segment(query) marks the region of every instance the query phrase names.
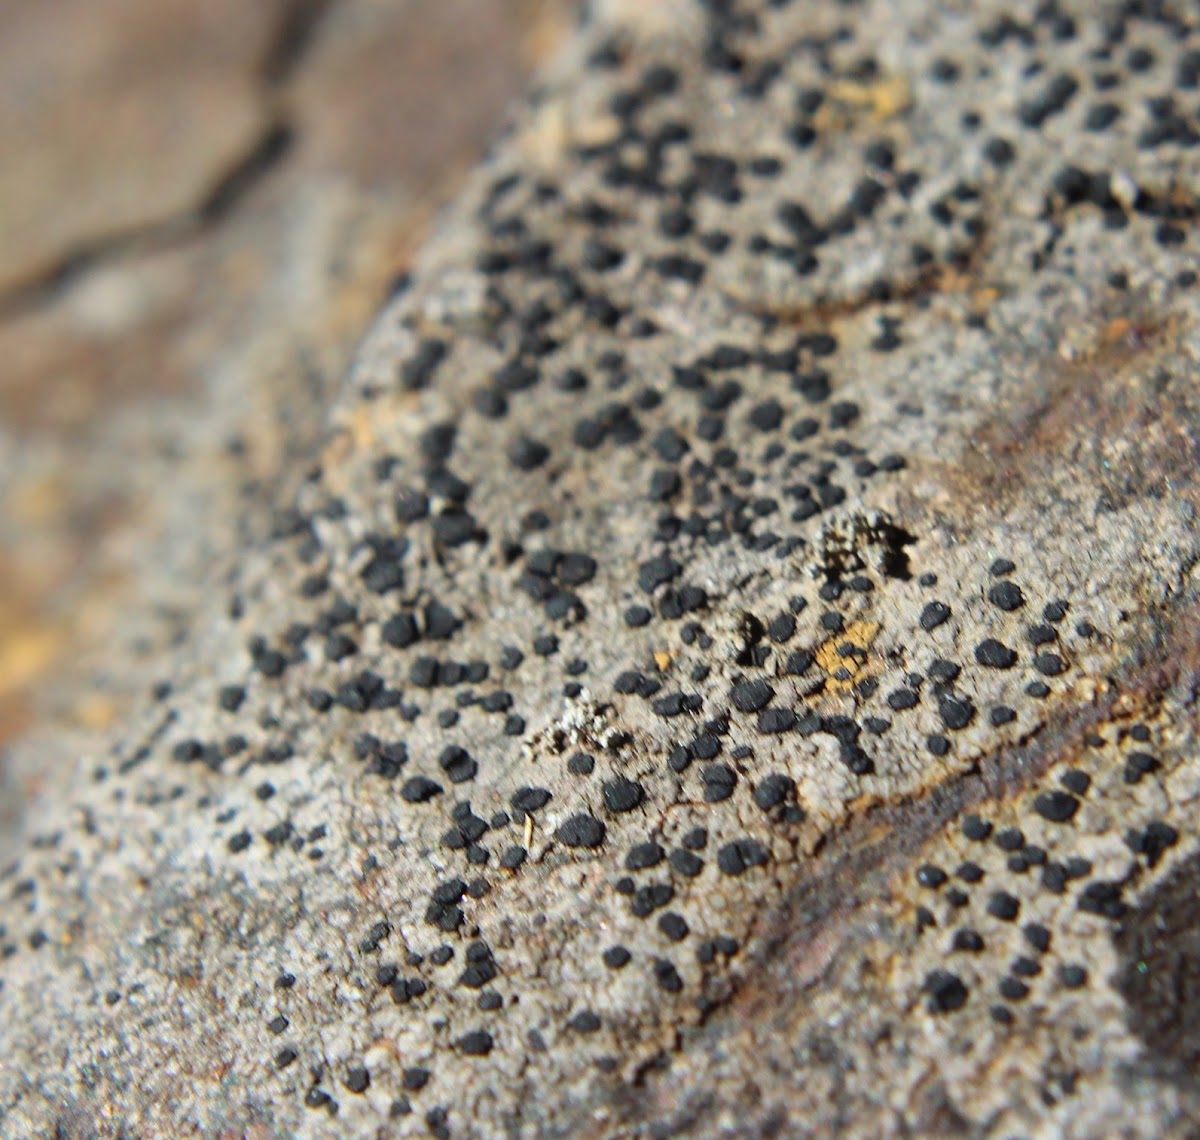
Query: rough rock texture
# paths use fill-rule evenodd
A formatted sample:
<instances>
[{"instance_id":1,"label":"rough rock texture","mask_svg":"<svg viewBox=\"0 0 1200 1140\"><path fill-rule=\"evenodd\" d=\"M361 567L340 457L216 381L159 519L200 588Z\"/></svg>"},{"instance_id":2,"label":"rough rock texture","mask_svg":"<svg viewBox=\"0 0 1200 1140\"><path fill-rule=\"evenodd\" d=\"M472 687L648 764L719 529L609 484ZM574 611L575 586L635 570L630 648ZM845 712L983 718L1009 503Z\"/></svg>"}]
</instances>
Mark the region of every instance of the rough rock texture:
<instances>
[{"instance_id":1,"label":"rough rock texture","mask_svg":"<svg viewBox=\"0 0 1200 1140\"><path fill-rule=\"evenodd\" d=\"M364 327L408 264L438 205L462 182L527 81L530 68L568 28L568 5L552 0L288 0L284 3L200 5L152 0L54 1L0 5L0 149L8 158L0 185L0 734L0 750L32 723L39 739L0 759L0 779L35 792L82 732L117 723L195 607L206 574L229 552L265 529L265 517L315 447L330 402ZM117 198L137 210L118 225L103 212ZM0 847L14 797L0 793ZM159 139L147 122L156 116L171 137ZM258 125L240 142L234 120Z\"/></svg>"},{"instance_id":2,"label":"rough rock texture","mask_svg":"<svg viewBox=\"0 0 1200 1140\"><path fill-rule=\"evenodd\" d=\"M857 1136L1188 1136L1200 1125L1194 980L1200 972L1196 821L1198 323L1195 269L1200 32L1192 6L1162 2L661 2L600 4L369 335L333 410L326 444L271 542L247 549L110 753L89 758L68 798L34 806L28 845L5 876L0 1113L12 1135Z\"/></svg>"}]
</instances>

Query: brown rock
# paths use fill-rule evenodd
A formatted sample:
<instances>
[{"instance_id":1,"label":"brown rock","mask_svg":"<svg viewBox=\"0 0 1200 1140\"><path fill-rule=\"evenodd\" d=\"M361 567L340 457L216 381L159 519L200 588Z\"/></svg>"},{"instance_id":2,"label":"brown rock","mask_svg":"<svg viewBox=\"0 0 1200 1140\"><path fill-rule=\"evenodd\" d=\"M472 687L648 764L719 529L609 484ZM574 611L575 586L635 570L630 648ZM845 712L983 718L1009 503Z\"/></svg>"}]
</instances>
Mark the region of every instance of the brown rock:
<instances>
[{"instance_id":1,"label":"brown rock","mask_svg":"<svg viewBox=\"0 0 1200 1140\"><path fill-rule=\"evenodd\" d=\"M20 0L5 7L0 45L0 146L7 158L0 190L0 296L42 278L73 257L85 256L114 240L172 223L200 207L213 187L238 164L268 128L269 110L261 96L258 72L286 3L282 0L248 4L225 0L197 5L187 0Z\"/></svg>"}]
</instances>

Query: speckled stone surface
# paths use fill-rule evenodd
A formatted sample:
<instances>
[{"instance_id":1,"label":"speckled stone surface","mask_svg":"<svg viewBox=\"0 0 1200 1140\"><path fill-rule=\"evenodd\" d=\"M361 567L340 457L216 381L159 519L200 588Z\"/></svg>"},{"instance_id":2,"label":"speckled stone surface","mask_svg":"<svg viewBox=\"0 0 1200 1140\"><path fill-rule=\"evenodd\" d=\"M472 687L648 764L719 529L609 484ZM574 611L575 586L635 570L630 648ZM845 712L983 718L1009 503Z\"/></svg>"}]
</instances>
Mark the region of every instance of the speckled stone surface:
<instances>
[{"instance_id":1,"label":"speckled stone surface","mask_svg":"<svg viewBox=\"0 0 1200 1140\"><path fill-rule=\"evenodd\" d=\"M556 0L276 0L260 5L165 3L160 0L41 0L0 5L0 150L11 157L0 185L0 688L0 851L22 795L37 794L77 750L76 735L118 724L167 645L178 637L223 556L263 532L265 517L294 487L362 332L427 234L439 206L451 199L522 92L532 70L570 29L569 5ZM105 214L117 197L136 210L122 220ZM150 119L173 132L168 145L154 135ZM239 138L238 122L257 124L250 139Z\"/></svg>"},{"instance_id":2,"label":"speckled stone surface","mask_svg":"<svg viewBox=\"0 0 1200 1140\"><path fill-rule=\"evenodd\" d=\"M68 797L34 806L27 845L4 877L0 1122L11 1135L498 1136L1188 1136L1200 1125L1196 810L1198 297L1195 273L1200 32L1192 6L1172 3L683 2L601 4L427 247L412 280L379 317L332 409L325 443L271 541L246 549L161 671L163 684L105 754L88 756Z\"/></svg>"}]
</instances>

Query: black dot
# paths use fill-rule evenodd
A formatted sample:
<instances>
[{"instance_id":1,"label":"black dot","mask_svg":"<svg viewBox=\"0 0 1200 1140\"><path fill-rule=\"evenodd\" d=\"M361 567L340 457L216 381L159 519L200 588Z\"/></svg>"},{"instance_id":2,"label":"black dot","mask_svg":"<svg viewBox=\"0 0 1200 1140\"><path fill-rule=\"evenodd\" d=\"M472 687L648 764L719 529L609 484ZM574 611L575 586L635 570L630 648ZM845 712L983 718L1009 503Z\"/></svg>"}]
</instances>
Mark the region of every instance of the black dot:
<instances>
[{"instance_id":1,"label":"black dot","mask_svg":"<svg viewBox=\"0 0 1200 1140\"><path fill-rule=\"evenodd\" d=\"M944 884L947 879L946 873L940 868L931 864L923 864L916 872L917 881L921 886L931 889L936 889Z\"/></svg>"},{"instance_id":2,"label":"black dot","mask_svg":"<svg viewBox=\"0 0 1200 1140\"><path fill-rule=\"evenodd\" d=\"M491 1034L482 1030L476 1030L463 1035L455 1043L462 1053L472 1056L484 1056L491 1052L494 1045L494 1040Z\"/></svg>"},{"instance_id":3,"label":"black dot","mask_svg":"<svg viewBox=\"0 0 1200 1140\"><path fill-rule=\"evenodd\" d=\"M1025 998L1029 992L1029 986L1015 977L1008 976L1001 980L998 987L1001 996L1009 1001L1019 1001Z\"/></svg>"},{"instance_id":4,"label":"black dot","mask_svg":"<svg viewBox=\"0 0 1200 1140\"><path fill-rule=\"evenodd\" d=\"M1063 823L1073 818L1079 807L1079 801L1073 796L1064 791L1054 790L1036 796L1033 802L1034 810L1050 822Z\"/></svg>"},{"instance_id":5,"label":"black dot","mask_svg":"<svg viewBox=\"0 0 1200 1140\"><path fill-rule=\"evenodd\" d=\"M523 846L513 845L506 849L500 857L500 866L507 870L516 870L526 861L527 851Z\"/></svg>"},{"instance_id":6,"label":"black dot","mask_svg":"<svg viewBox=\"0 0 1200 1140\"><path fill-rule=\"evenodd\" d=\"M591 1010L583 1010L573 1016L568 1023L570 1028L579 1033L588 1034L597 1032L601 1027L601 1018Z\"/></svg>"},{"instance_id":7,"label":"black dot","mask_svg":"<svg viewBox=\"0 0 1200 1140\"><path fill-rule=\"evenodd\" d=\"M647 869L657 865L663 859L665 852L661 845L653 841L648 841L631 848L626 857L625 864L626 869L633 871Z\"/></svg>"},{"instance_id":8,"label":"black dot","mask_svg":"<svg viewBox=\"0 0 1200 1140\"><path fill-rule=\"evenodd\" d=\"M659 917L657 925L664 935L672 941L677 942L683 940L689 933L689 926L680 914L669 912Z\"/></svg>"},{"instance_id":9,"label":"black dot","mask_svg":"<svg viewBox=\"0 0 1200 1140\"><path fill-rule=\"evenodd\" d=\"M956 876L966 882L971 883L976 883L982 880L984 876L984 870L977 864L970 861L966 861L959 865L955 872Z\"/></svg>"},{"instance_id":10,"label":"black dot","mask_svg":"<svg viewBox=\"0 0 1200 1140\"><path fill-rule=\"evenodd\" d=\"M1061 656L1048 652L1036 654L1033 663L1036 670L1046 676L1058 676L1067 668Z\"/></svg>"},{"instance_id":11,"label":"black dot","mask_svg":"<svg viewBox=\"0 0 1200 1140\"><path fill-rule=\"evenodd\" d=\"M549 448L541 442L526 436L521 436L512 441L508 449L508 457L513 466L522 471L532 471L543 465L550 456Z\"/></svg>"},{"instance_id":12,"label":"black dot","mask_svg":"<svg viewBox=\"0 0 1200 1140\"><path fill-rule=\"evenodd\" d=\"M951 612L950 607L938 600L927 604L923 609L919 619L919 623L922 629L928 632L944 623L950 616Z\"/></svg>"},{"instance_id":13,"label":"black dot","mask_svg":"<svg viewBox=\"0 0 1200 1140\"><path fill-rule=\"evenodd\" d=\"M680 564L665 554L647 561L640 566L638 579L640 587L647 593L652 592L658 587L671 581L681 573L683 568Z\"/></svg>"},{"instance_id":14,"label":"black dot","mask_svg":"<svg viewBox=\"0 0 1200 1140\"><path fill-rule=\"evenodd\" d=\"M424 776L418 776L408 779L401 790L401 797L406 801L412 803L422 803L426 802L436 795L441 794L443 790L440 784Z\"/></svg>"},{"instance_id":15,"label":"black dot","mask_svg":"<svg viewBox=\"0 0 1200 1140\"><path fill-rule=\"evenodd\" d=\"M539 656L546 657L551 656L557 652L560 644L557 636L553 634L544 634L533 638L532 647L535 653Z\"/></svg>"},{"instance_id":16,"label":"black dot","mask_svg":"<svg viewBox=\"0 0 1200 1140\"><path fill-rule=\"evenodd\" d=\"M1036 961L1026 956L1021 955L1014 959L1011 969L1014 974L1020 977L1034 977L1041 973L1041 965Z\"/></svg>"},{"instance_id":17,"label":"black dot","mask_svg":"<svg viewBox=\"0 0 1200 1140\"><path fill-rule=\"evenodd\" d=\"M1019 586L1007 580L995 583L988 591L988 597L991 602L1002 610L1009 612L1014 611L1024 605L1024 596Z\"/></svg>"},{"instance_id":18,"label":"black dot","mask_svg":"<svg viewBox=\"0 0 1200 1140\"><path fill-rule=\"evenodd\" d=\"M218 703L223 710L231 712L237 712L245 698L245 690L242 686L234 685L223 686L218 695Z\"/></svg>"},{"instance_id":19,"label":"black dot","mask_svg":"<svg viewBox=\"0 0 1200 1140\"><path fill-rule=\"evenodd\" d=\"M935 681L944 685L952 684L957 678L962 670L956 663L940 658L933 660L929 668L929 676ZM919 675L915 674L910 676L910 684L919 684Z\"/></svg>"},{"instance_id":20,"label":"black dot","mask_svg":"<svg viewBox=\"0 0 1200 1140\"><path fill-rule=\"evenodd\" d=\"M1044 953L1049 949L1051 938L1050 932L1045 926L1035 923L1027 923L1022 928L1022 933L1029 944L1040 953Z\"/></svg>"},{"instance_id":21,"label":"black dot","mask_svg":"<svg viewBox=\"0 0 1200 1140\"><path fill-rule=\"evenodd\" d=\"M1139 751L1130 753L1126 760L1123 776L1124 782L1128 784L1138 783L1144 776L1153 772L1159 767L1159 763L1153 755L1146 752Z\"/></svg>"},{"instance_id":22,"label":"black dot","mask_svg":"<svg viewBox=\"0 0 1200 1140\"><path fill-rule=\"evenodd\" d=\"M1014 921L1019 913L1020 906L1019 901L1009 893L1000 891L992 894L987 905L987 913L1003 921Z\"/></svg>"},{"instance_id":23,"label":"black dot","mask_svg":"<svg viewBox=\"0 0 1200 1140\"><path fill-rule=\"evenodd\" d=\"M605 828L603 823L588 813L579 813L570 817L559 826L555 834L559 841L570 847L597 848L603 843L605 836Z\"/></svg>"},{"instance_id":24,"label":"black dot","mask_svg":"<svg viewBox=\"0 0 1200 1140\"><path fill-rule=\"evenodd\" d=\"M1028 127L1039 128L1051 117L1063 111L1079 89L1079 83L1071 74L1063 72L1053 76L1037 94L1019 105L1018 114L1023 124Z\"/></svg>"},{"instance_id":25,"label":"black dot","mask_svg":"<svg viewBox=\"0 0 1200 1140\"><path fill-rule=\"evenodd\" d=\"M769 811L780 806L794 794L795 784L791 777L781 773L775 773L767 776L755 787L754 798L757 805L762 811Z\"/></svg>"},{"instance_id":26,"label":"black dot","mask_svg":"<svg viewBox=\"0 0 1200 1140\"><path fill-rule=\"evenodd\" d=\"M784 733L792 729L796 723L796 715L792 710L783 708L767 708L760 713L756 726L758 732L769 735Z\"/></svg>"},{"instance_id":27,"label":"black dot","mask_svg":"<svg viewBox=\"0 0 1200 1140\"><path fill-rule=\"evenodd\" d=\"M1058 623L1065 619L1068 609L1067 602L1060 600L1056 600L1046 604L1042 614L1044 620L1049 623Z\"/></svg>"},{"instance_id":28,"label":"black dot","mask_svg":"<svg viewBox=\"0 0 1200 1140\"><path fill-rule=\"evenodd\" d=\"M949 972L935 969L926 975L922 988L928 996L927 1007L931 1013L938 1014L952 1012L961 1008L966 1003L968 996L968 989L959 977Z\"/></svg>"},{"instance_id":29,"label":"black dot","mask_svg":"<svg viewBox=\"0 0 1200 1140\"><path fill-rule=\"evenodd\" d=\"M332 1110L336 1110L337 1104L330 1095L319 1088L314 1087L309 1089L305 1096L305 1106L311 1109L319 1109L327 1106Z\"/></svg>"},{"instance_id":30,"label":"black dot","mask_svg":"<svg viewBox=\"0 0 1200 1140\"><path fill-rule=\"evenodd\" d=\"M1025 838L1022 832L1016 828L1005 828L996 835L996 843L1001 849L1007 852L1020 851L1025 845Z\"/></svg>"},{"instance_id":31,"label":"black dot","mask_svg":"<svg viewBox=\"0 0 1200 1140\"><path fill-rule=\"evenodd\" d=\"M518 789L510 798L510 804L516 811L529 812L538 810L546 805L553 797L547 789L526 786Z\"/></svg>"},{"instance_id":32,"label":"black dot","mask_svg":"<svg viewBox=\"0 0 1200 1140\"><path fill-rule=\"evenodd\" d=\"M608 948L604 951L602 957L605 965L610 969L619 969L625 966L631 959L631 954L625 947L619 945Z\"/></svg>"},{"instance_id":33,"label":"black dot","mask_svg":"<svg viewBox=\"0 0 1200 1140\"><path fill-rule=\"evenodd\" d=\"M948 729L959 730L966 727L973 718L975 710L970 701L965 698L956 698L947 696L939 699L938 706L939 715Z\"/></svg>"},{"instance_id":34,"label":"black dot","mask_svg":"<svg viewBox=\"0 0 1200 1140\"><path fill-rule=\"evenodd\" d=\"M711 764L703 770L701 779L704 786L704 798L706 802L713 803L721 802L727 799L732 795L736 785L737 777L736 773L727 764Z\"/></svg>"},{"instance_id":35,"label":"black dot","mask_svg":"<svg viewBox=\"0 0 1200 1140\"><path fill-rule=\"evenodd\" d=\"M1004 167L1010 165L1015 157L1015 151L1013 145L1007 140L1001 137L993 137L985 143L983 150L986 160L996 167Z\"/></svg>"},{"instance_id":36,"label":"black dot","mask_svg":"<svg viewBox=\"0 0 1200 1140\"><path fill-rule=\"evenodd\" d=\"M670 993L679 993L683 987L683 982L673 964L665 959L656 959L653 967L655 980L661 989Z\"/></svg>"},{"instance_id":37,"label":"black dot","mask_svg":"<svg viewBox=\"0 0 1200 1140\"><path fill-rule=\"evenodd\" d=\"M703 860L690 851L679 848L670 853L669 862L673 869L686 877L690 878L699 875L703 868L704 864Z\"/></svg>"},{"instance_id":38,"label":"black dot","mask_svg":"<svg viewBox=\"0 0 1200 1140\"><path fill-rule=\"evenodd\" d=\"M986 947L983 939L976 931L965 928L956 931L953 937L951 945L952 950L961 952L974 953L980 952Z\"/></svg>"},{"instance_id":39,"label":"black dot","mask_svg":"<svg viewBox=\"0 0 1200 1140\"><path fill-rule=\"evenodd\" d=\"M1017 662L1017 655L1014 651L993 638L988 638L978 644L975 649L974 653L976 660L979 664L998 669L1009 669Z\"/></svg>"},{"instance_id":40,"label":"black dot","mask_svg":"<svg viewBox=\"0 0 1200 1140\"><path fill-rule=\"evenodd\" d=\"M750 868L763 865L767 862L767 851L754 840L742 839L726 844L719 849L717 860L718 869L724 874L730 876L738 876Z\"/></svg>"},{"instance_id":41,"label":"black dot","mask_svg":"<svg viewBox=\"0 0 1200 1140\"><path fill-rule=\"evenodd\" d=\"M594 769L595 763L594 758L587 753L577 752L570 757L567 764L568 771L575 775L584 776L590 775Z\"/></svg>"},{"instance_id":42,"label":"black dot","mask_svg":"<svg viewBox=\"0 0 1200 1140\"><path fill-rule=\"evenodd\" d=\"M633 605L626 610L624 616L625 623L634 628L638 628L649 624L653 617L652 611L646 607L641 605Z\"/></svg>"},{"instance_id":43,"label":"black dot","mask_svg":"<svg viewBox=\"0 0 1200 1140\"><path fill-rule=\"evenodd\" d=\"M902 711L914 707L918 702L917 694L910 689L902 688L894 691L886 697L887 704L894 711Z\"/></svg>"},{"instance_id":44,"label":"black dot","mask_svg":"<svg viewBox=\"0 0 1200 1140\"><path fill-rule=\"evenodd\" d=\"M420 1067L414 1066L405 1068L402 1072L401 1077L402 1086L408 1091L413 1092L420 1091L428 1082L431 1076L430 1070Z\"/></svg>"},{"instance_id":45,"label":"black dot","mask_svg":"<svg viewBox=\"0 0 1200 1140\"><path fill-rule=\"evenodd\" d=\"M1114 124L1121 115L1121 108L1113 102L1101 102L1091 106L1085 114L1084 125L1086 130L1097 132L1104 131Z\"/></svg>"},{"instance_id":46,"label":"black dot","mask_svg":"<svg viewBox=\"0 0 1200 1140\"><path fill-rule=\"evenodd\" d=\"M750 412L749 420L752 426L763 432L775 431L783 421L783 407L777 400L772 399L756 405Z\"/></svg>"},{"instance_id":47,"label":"black dot","mask_svg":"<svg viewBox=\"0 0 1200 1140\"><path fill-rule=\"evenodd\" d=\"M1088 975L1086 968L1077 964L1063 964L1059 970L1059 979L1064 987L1072 989L1080 988L1086 984Z\"/></svg>"},{"instance_id":48,"label":"black dot","mask_svg":"<svg viewBox=\"0 0 1200 1140\"><path fill-rule=\"evenodd\" d=\"M744 713L756 712L764 708L770 701L774 695L774 690L770 684L763 680L744 680L735 684L731 692L731 701L736 709Z\"/></svg>"},{"instance_id":49,"label":"black dot","mask_svg":"<svg viewBox=\"0 0 1200 1140\"><path fill-rule=\"evenodd\" d=\"M619 813L631 811L640 805L645 797L644 790L640 784L624 777L617 777L604 783L602 789L605 805L610 812ZM590 847L597 844L585 844Z\"/></svg>"}]
</instances>

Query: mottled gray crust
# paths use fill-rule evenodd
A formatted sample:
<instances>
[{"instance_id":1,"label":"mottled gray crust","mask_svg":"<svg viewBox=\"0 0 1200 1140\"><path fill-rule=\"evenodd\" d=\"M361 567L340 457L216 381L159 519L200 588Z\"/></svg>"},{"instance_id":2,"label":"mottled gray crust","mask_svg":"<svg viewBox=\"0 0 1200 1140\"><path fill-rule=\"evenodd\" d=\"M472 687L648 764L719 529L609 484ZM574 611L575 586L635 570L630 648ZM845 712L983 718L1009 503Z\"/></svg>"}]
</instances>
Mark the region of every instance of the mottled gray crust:
<instances>
[{"instance_id":1,"label":"mottled gray crust","mask_svg":"<svg viewBox=\"0 0 1200 1140\"><path fill-rule=\"evenodd\" d=\"M1186 1136L1200 1126L1196 797L1198 348L1200 26L1183 1L630 2L605 4L544 81L364 344L307 481L267 548L250 550L169 668L171 684L107 755L88 758L70 801L39 807L27 848L3 878L0 1130L11 1136Z\"/></svg>"}]
</instances>

